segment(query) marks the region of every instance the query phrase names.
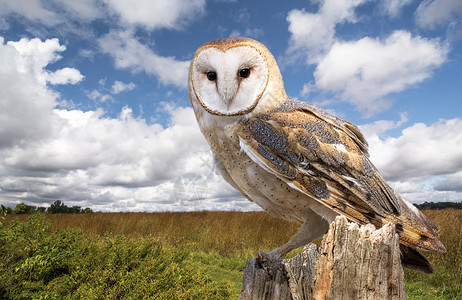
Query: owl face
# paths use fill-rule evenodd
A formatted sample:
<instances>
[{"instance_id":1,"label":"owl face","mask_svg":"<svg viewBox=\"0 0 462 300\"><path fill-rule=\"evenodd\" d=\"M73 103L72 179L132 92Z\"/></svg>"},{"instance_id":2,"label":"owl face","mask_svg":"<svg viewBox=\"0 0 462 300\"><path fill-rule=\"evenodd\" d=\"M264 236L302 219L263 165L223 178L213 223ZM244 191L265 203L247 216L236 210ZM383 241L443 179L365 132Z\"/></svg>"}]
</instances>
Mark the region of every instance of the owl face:
<instances>
[{"instance_id":1,"label":"owl face","mask_svg":"<svg viewBox=\"0 0 462 300\"><path fill-rule=\"evenodd\" d=\"M244 114L251 111L256 107L265 91L269 80L269 71L266 57L259 48L248 42L244 43L242 41L233 43L231 38L224 42L213 41L202 46L196 53L191 63L189 78L189 84L191 96L194 96L203 108L211 114L222 116L234 116Z\"/></svg>"}]
</instances>

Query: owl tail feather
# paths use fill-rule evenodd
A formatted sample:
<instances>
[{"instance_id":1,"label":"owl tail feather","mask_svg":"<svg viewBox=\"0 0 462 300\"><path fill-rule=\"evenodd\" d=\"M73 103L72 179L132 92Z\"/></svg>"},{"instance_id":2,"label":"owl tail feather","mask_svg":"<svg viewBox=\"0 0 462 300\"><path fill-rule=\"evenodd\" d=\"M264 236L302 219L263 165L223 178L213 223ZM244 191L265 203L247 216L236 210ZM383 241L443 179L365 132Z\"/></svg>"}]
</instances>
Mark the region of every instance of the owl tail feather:
<instances>
[{"instance_id":1,"label":"owl tail feather","mask_svg":"<svg viewBox=\"0 0 462 300\"><path fill-rule=\"evenodd\" d=\"M403 266L429 274L433 273L433 269L432 267L426 258L420 253L416 250L410 247L400 244L401 255L401 259Z\"/></svg>"}]
</instances>

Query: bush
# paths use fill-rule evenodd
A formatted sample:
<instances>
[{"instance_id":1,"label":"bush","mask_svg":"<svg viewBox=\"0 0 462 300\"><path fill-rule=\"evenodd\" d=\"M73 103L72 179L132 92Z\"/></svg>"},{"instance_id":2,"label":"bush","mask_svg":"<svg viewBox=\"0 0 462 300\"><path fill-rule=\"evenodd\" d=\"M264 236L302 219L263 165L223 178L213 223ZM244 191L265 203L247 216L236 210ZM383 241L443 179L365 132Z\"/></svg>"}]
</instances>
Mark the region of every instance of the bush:
<instances>
[{"instance_id":1,"label":"bush","mask_svg":"<svg viewBox=\"0 0 462 300\"><path fill-rule=\"evenodd\" d=\"M30 214L38 212L41 209L45 209L43 208L38 208L34 206L23 204L25 203L20 203L16 205L16 207L11 212L14 214Z\"/></svg>"},{"instance_id":2,"label":"bush","mask_svg":"<svg viewBox=\"0 0 462 300\"><path fill-rule=\"evenodd\" d=\"M213 282L206 274L206 270L190 259L188 249L177 247L164 249L160 243L151 238L129 239L122 236L115 237L107 236L95 239L83 238L80 229L67 229L53 232L51 224L41 213L28 218L26 222L11 221L7 227L0 228L0 299L75 298L96 299L105 298L139 298L154 297L158 299L226 299L230 297L230 284Z\"/></svg>"}]
</instances>

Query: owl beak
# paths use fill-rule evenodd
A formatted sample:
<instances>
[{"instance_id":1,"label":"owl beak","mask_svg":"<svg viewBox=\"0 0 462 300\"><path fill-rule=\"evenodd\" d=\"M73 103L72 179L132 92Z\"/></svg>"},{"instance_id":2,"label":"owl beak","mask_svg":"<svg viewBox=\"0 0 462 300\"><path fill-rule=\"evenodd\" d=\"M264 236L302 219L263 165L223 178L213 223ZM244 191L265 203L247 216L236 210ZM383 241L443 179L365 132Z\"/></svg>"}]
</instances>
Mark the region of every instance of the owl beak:
<instances>
[{"instance_id":1,"label":"owl beak","mask_svg":"<svg viewBox=\"0 0 462 300\"><path fill-rule=\"evenodd\" d=\"M236 83L231 80L227 80L223 82L222 86L218 86L221 96L227 107L229 110L230 106L234 99L236 94L237 88Z\"/></svg>"},{"instance_id":2,"label":"owl beak","mask_svg":"<svg viewBox=\"0 0 462 300\"><path fill-rule=\"evenodd\" d=\"M227 106L228 110L230 109L230 106L233 100L233 98L229 97L225 98L224 98L225 100L224 101Z\"/></svg>"}]
</instances>

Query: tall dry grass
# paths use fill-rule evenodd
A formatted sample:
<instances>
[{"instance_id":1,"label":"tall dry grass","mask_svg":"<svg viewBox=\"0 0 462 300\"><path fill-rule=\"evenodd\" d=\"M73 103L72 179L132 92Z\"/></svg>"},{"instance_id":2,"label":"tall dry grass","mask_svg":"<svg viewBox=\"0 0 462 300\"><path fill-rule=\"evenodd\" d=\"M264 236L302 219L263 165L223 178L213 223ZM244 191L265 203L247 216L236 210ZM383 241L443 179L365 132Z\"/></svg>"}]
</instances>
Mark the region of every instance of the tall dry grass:
<instances>
[{"instance_id":1,"label":"tall dry grass","mask_svg":"<svg viewBox=\"0 0 462 300\"><path fill-rule=\"evenodd\" d=\"M444 244L448 252L444 254L434 253L430 253L427 255L434 264L441 268L442 267L446 269L451 269L456 271L454 275L462 285L462 210L452 209L446 209L442 210L427 210L423 212L436 223L440 231L439 237L440 241Z\"/></svg>"},{"instance_id":2,"label":"tall dry grass","mask_svg":"<svg viewBox=\"0 0 462 300\"><path fill-rule=\"evenodd\" d=\"M262 250L269 251L285 243L298 230L298 224L274 218L263 212L234 212L202 211L200 212L173 212L151 213L104 213L82 214L61 214L47 215L48 219L52 221L55 229L80 228L85 236L94 237L109 235L122 235L132 238L155 237L166 245L193 244L196 249L206 251L213 250L222 255L226 255L237 252Z\"/></svg>"},{"instance_id":3,"label":"tall dry grass","mask_svg":"<svg viewBox=\"0 0 462 300\"><path fill-rule=\"evenodd\" d=\"M442 297L441 299L462 299L462 210L452 209L444 209L442 210L423 210L424 214L435 222L439 229L439 238L446 248L448 253L432 253L428 252L422 253L427 257L434 268L434 273L430 275L411 270L405 269L406 281L411 282L418 282L427 284L435 289L440 291L438 295Z\"/></svg>"},{"instance_id":4,"label":"tall dry grass","mask_svg":"<svg viewBox=\"0 0 462 300\"><path fill-rule=\"evenodd\" d=\"M298 224L274 218L264 212L242 212L202 211L200 212L171 212L149 213L103 213L81 214L46 214L47 218L52 221L55 229L80 228L85 236L94 237L109 235L123 235L132 238L154 237L169 245L196 243L203 250L217 250L221 255L244 249L272 249L285 243L298 229ZM433 260L438 263L443 260L453 265L460 264L462 249L462 210L450 209L442 210L423 210L424 214L434 221L440 230L439 237L448 250L448 254L439 254L425 253ZM26 215L11 217L25 219Z\"/></svg>"}]
</instances>

